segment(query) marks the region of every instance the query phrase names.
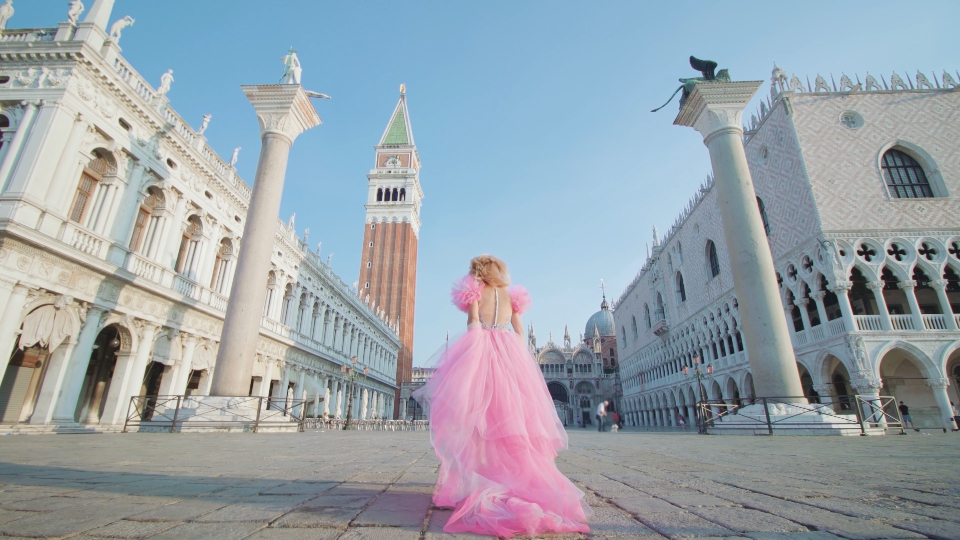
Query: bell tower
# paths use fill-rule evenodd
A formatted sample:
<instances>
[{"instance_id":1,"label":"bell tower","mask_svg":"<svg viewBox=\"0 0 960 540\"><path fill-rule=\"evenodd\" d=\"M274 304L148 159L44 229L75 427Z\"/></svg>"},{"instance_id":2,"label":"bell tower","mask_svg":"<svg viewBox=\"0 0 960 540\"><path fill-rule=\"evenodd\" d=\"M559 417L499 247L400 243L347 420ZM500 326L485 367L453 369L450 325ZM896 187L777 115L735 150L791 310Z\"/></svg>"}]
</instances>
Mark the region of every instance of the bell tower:
<instances>
[{"instance_id":1,"label":"bell tower","mask_svg":"<svg viewBox=\"0 0 960 540\"><path fill-rule=\"evenodd\" d=\"M391 325L397 324L401 343L397 365L397 381L398 389L395 401L394 418L398 417L400 404L399 385L412 380L412 361L418 238L420 227L420 209L423 196L419 180L420 161L415 144L405 98L405 86L401 84L399 100L375 151L375 166L368 174L368 191L359 283L361 297L368 295L377 308L383 310Z\"/></svg>"}]
</instances>

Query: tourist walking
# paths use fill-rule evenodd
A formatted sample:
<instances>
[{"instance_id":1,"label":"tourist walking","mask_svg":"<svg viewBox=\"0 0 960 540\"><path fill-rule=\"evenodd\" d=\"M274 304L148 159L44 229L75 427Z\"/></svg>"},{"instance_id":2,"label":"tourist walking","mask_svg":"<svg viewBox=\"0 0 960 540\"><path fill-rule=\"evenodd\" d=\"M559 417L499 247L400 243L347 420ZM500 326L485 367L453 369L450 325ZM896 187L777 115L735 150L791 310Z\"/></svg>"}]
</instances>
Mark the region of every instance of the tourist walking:
<instances>
[{"instance_id":1,"label":"tourist walking","mask_svg":"<svg viewBox=\"0 0 960 540\"><path fill-rule=\"evenodd\" d=\"M917 432L921 431L915 427L912 418L909 412L909 407L901 400L898 407L905 427L908 427L912 429Z\"/></svg>"},{"instance_id":2,"label":"tourist walking","mask_svg":"<svg viewBox=\"0 0 960 540\"><path fill-rule=\"evenodd\" d=\"M602 401L598 406L596 414L596 418L598 421L598 431L601 432L605 431L605 421L607 414L606 407L609 403L609 401Z\"/></svg>"},{"instance_id":3,"label":"tourist walking","mask_svg":"<svg viewBox=\"0 0 960 540\"><path fill-rule=\"evenodd\" d=\"M494 257L485 254L470 261L470 273L453 285L452 302L467 314L467 329L437 352L435 374L412 398L429 405L430 438L441 463L432 502L438 507L455 507L443 530L448 533L467 532L510 538L516 535L575 532L590 533L586 521L592 513L581 491L555 467L556 452L568 447L568 440L539 367L525 344L521 316L531 301L523 286L510 287L506 264Z\"/></svg>"},{"instance_id":4,"label":"tourist walking","mask_svg":"<svg viewBox=\"0 0 960 540\"><path fill-rule=\"evenodd\" d=\"M680 427L685 430L686 429L686 425L684 416L680 413L678 416L678 422Z\"/></svg>"}]
</instances>

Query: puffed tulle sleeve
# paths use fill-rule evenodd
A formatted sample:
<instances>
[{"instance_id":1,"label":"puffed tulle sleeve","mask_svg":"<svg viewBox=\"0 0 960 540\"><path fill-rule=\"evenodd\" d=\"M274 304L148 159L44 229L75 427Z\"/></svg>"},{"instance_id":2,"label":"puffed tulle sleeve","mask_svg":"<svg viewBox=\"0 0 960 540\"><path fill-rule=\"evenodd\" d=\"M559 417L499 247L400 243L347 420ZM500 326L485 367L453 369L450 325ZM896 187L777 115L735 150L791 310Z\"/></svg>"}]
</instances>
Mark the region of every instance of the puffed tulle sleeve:
<instances>
[{"instance_id":1,"label":"puffed tulle sleeve","mask_svg":"<svg viewBox=\"0 0 960 540\"><path fill-rule=\"evenodd\" d=\"M513 311L521 315L523 315L528 308L531 302L530 294L522 285L516 285L508 288L511 298L511 302Z\"/></svg>"},{"instance_id":2,"label":"puffed tulle sleeve","mask_svg":"<svg viewBox=\"0 0 960 540\"><path fill-rule=\"evenodd\" d=\"M463 312L467 312L471 304L479 301L481 297L481 293L485 284L473 276L468 274L456 281L453 285L451 291L451 300L454 305Z\"/></svg>"}]
</instances>

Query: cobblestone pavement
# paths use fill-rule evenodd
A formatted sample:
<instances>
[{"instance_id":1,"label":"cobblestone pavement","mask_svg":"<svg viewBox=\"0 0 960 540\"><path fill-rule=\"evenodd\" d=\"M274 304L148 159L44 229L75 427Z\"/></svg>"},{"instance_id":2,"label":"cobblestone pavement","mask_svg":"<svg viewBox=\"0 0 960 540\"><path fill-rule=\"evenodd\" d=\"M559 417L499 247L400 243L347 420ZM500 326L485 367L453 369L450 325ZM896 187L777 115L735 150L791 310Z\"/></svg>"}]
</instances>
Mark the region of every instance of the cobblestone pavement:
<instances>
[{"instance_id":1,"label":"cobblestone pavement","mask_svg":"<svg viewBox=\"0 0 960 540\"><path fill-rule=\"evenodd\" d=\"M438 465L425 432L341 432L289 434L139 434L0 437L0 536L59 538L246 539L427 539L480 538L473 535L447 535L441 530L451 511L432 507L430 497ZM802 540L908 538L960 539L960 434L871 437L761 437L623 432L615 434L573 429L570 450L561 454L558 464L586 493L595 513L590 523L593 538L657 538L706 537Z\"/></svg>"}]
</instances>

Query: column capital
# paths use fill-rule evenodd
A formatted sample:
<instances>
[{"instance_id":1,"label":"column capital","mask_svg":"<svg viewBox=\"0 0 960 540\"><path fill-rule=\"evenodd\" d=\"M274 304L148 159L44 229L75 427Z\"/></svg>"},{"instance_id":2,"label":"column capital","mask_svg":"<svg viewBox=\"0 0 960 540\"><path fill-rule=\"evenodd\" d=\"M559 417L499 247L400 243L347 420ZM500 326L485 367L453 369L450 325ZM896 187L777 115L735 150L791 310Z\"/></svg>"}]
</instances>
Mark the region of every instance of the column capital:
<instances>
[{"instance_id":1,"label":"column capital","mask_svg":"<svg viewBox=\"0 0 960 540\"><path fill-rule=\"evenodd\" d=\"M936 389L946 389L949 385L949 379L945 378L929 378L925 380L925 383L928 387Z\"/></svg>"},{"instance_id":2,"label":"column capital","mask_svg":"<svg viewBox=\"0 0 960 540\"><path fill-rule=\"evenodd\" d=\"M817 291L810 294L810 297L814 299L815 301L819 301L823 300L826 294L826 292L822 291Z\"/></svg>"},{"instance_id":3,"label":"column capital","mask_svg":"<svg viewBox=\"0 0 960 540\"><path fill-rule=\"evenodd\" d=\"M715 81L704 81L696 84L688 97L673 124L692 127L701 133L705 142L714 135L723 132L735 132L742 136L741 118L743 110L762 84L762 81L721 82Z\"/></svg>"},{"instance_id":4,"label":"column capital","mask_svg":"<svg viewBox=\"0 0 960 540\"><path fill-rule=\"evenodd\" d=\"M869 281L865 284L869 289L875 292L881 290L884 286L884 282L882 281Z\"/></svg>"},{"instance_id":5,"label":"column capital","mask_svg":"<svg viewBox=\"0 0 960 540\"><path fill-rule=\"evenodd\" d=\"M898 287L903 290L914 289L917 285L917 281L913 280L904 280L898 283Z\"/></svg>"},{"instance_id":6,"label":"column capital","mask_svg":"<svg viewBox=\"0 0 960 540\"><path fill-rule=\"evenodd\" d=\"M810 299L806 298L800 298L794 300L794 305L799 306L804 306L808 305Z\"/></svg>"},{"instance_id":7,"label":"column capital","mask_svg":"<svg viewBox=\"0 0 960 540\"><path fill-rule=\"evenodd\" d=\"M931 287L938 291L945 291L948 284L949 284L948 280L942 279L936 279L930 281Z\"/></svg>"},{"instance_id":8,"label":"column capital","mask_svg":"<svg viewBox=\"0 0 960 540\"><path fill-rule=\"evenodd\" d=\"M322 123L320 118L303 88L297 84L278 84L274 85L244 85L240 87L254 107L258 117L262 139L269 134L279 135L287 139L291 145L298 135L305 131Z\"/></svg>"},{"instance_id":9,"label":"column capital","mask_svg":"<svg viewBox=\"0 0 960 540\"><path fill-rule=\"evenodd\" d=\"M835 293L839 293L841 291L845 292L851 290L853 285L852 281L838 281L830 287Z\"/></svg>"},{"instance_id":10,"label":"column capital","mask_svg":"<svg viewBox=\"0 0 960 540\"><path fill-rule=\"evenodd\" d=\"M855 378L851 378L850 385L855 389L862 392L866 391L875 392L882 388L882 381L878 378L871 376L864 376L866 377Z\"/></svg>"}]
</instances>

